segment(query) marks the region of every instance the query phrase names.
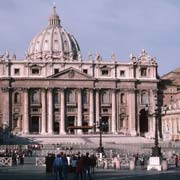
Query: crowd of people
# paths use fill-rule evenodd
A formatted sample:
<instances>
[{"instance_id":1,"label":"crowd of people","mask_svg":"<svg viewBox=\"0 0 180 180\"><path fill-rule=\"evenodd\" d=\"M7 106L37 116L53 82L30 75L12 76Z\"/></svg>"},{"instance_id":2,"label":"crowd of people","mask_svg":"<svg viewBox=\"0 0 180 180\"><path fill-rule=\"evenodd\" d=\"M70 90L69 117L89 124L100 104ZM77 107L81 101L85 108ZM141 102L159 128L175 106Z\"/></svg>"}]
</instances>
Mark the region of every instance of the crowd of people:
<instances>
[{"instance_id":1,"label":"crowd of people","mask_svg":"<svg viewBox=\"0 0 180 180\"><path fill-rule=\"evenodd\" d=\"M73 174L75 180L90 180L91 178L91 174L94 173L94 168L96 167L97 163L97 158L94 154L90 155L88 152L85 154L81 154L80 152L76 154L66 155L65 153L61 152L55 158L55 155L53 154L48 154L48 156L46 156L46 162L45 160L46 166L46 172L54 172L56 179L57 180L59 176L59 179L62 180L67 180L68 178L68 174L71 173Z\"/></svg>"},{"instance_id":2,"label":"crowd of people","mask_svg":"<svg viewBox=\"0 0 180 180\"><path fill-rule=\"evenodd\" d=\"M24 151L20 149L6 149L6 150L1 152L0 155L0 157L12 157L12 165L15 165L24 164L25 151Z\"/></svg>"}]
</instances>

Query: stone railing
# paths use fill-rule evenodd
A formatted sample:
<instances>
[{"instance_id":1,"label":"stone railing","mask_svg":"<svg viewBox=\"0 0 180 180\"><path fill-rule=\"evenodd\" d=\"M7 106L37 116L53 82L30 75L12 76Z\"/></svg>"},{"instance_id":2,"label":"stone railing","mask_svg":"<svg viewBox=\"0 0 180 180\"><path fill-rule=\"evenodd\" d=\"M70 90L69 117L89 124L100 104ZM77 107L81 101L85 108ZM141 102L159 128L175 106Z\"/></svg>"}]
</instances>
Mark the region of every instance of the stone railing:
<instances>
[{"instance_id":1,"label":"stone railing","mask_svg":"<svg viewBox=\"0 0 180 180\"><path fill-rule=\"evenodd\" d=\"M36 157L36 166L45 166L45 157Z\"/></svg>"},{"instance_id":2,"label":"stone railing","mask_svg":"<svg viewBox=\"0 0 180 180\"><path fill-rule=\"evenodd\" d=\"M0 166L12 166L12 158L10 157L0 157Z\"/></svg>"}]
</instances>

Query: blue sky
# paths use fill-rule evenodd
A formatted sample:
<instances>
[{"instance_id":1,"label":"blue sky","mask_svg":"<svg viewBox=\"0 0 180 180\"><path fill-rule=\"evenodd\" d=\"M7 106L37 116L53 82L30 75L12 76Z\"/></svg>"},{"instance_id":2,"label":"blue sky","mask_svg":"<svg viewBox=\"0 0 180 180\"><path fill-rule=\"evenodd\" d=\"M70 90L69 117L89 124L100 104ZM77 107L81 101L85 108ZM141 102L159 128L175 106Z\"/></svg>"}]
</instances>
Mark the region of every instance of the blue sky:
<instances>
[{"instance_id":1,"label":"blue sky","mask_svg":"<svg viewBox=\"0 0 180 180\"><path fill-rule=\"evenodd\" d=\"M166 74L170 71L180 67L180 34L180 0L29 0L0 0L0 54L3 54L8 49L11 53L15 52L18 58L24 57L24 54L28 47L29 43L33 37L47 26L47 21L51 11L54 1L56 2L57 10L60 16L62 25L66 30L74 35L80 46L84 59L86 59L89 52L95 53L100 52L103 58L108 60L113 52L115 52L117 61L127 62L130 54L131 53L138 55L142 49L146 49L150 56L156 57L159 66L158 70L160 75Z\"/></svg>"}]
</instances>

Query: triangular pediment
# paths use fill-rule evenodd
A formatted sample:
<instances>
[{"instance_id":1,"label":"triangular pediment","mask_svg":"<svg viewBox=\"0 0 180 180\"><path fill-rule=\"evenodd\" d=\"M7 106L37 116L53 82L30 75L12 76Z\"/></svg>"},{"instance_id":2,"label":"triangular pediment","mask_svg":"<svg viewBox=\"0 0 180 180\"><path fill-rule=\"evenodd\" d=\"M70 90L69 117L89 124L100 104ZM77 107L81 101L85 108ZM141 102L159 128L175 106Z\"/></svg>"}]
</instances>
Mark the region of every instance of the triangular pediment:
<instances>
[{"instance_id":1,"label":"triangular pediment","mask_svg":"<svg viewBox=\"0 0 180 180\"><path fill-rule=\"evenodd\" d=\"M94 78L93 77L86 74L72 67L69 68L64 70L52 75L47 78L50 79L79 79L77 80L81 79L85 79L89 80Z\"/></svg>"}]
</instances>

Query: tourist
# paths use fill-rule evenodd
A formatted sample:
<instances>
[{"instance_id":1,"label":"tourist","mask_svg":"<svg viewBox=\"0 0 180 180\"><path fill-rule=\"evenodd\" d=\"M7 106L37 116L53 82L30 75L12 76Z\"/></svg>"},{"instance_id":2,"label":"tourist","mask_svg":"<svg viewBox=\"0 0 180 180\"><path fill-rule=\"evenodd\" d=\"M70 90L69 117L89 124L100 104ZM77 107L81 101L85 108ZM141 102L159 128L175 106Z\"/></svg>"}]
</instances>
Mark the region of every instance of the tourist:
<instances>
[{"instance_id":1,"label":"tourist","mask_svg":"<svg viewBox=\"0 0 180 180\"><path fill-rule=\"evenodd\" d=\"M175 166L178 167L179 158L177 154L175 156Z\"/></svg>"},{"instance_id":2,"label":"tourist","mask_svg":"<svg viewBox=\"0 0 180 180\"><path fill-rule=\"evenodd\" d=\"M76 180L79 180L79 175L80 177L80 179L83 180L83 161L81 156L79 154L77 161L76 175Z\"/></svg>"},{"instance_id":3,"label":"tourist","mask_svg":"<svg viewBox=\"0 0 180 180\"><path fill-rule=\"evenodd\" d=\"M90 179L91 179L90 168L90 159L88 151L84 157L83 155L83 180ZM87 176L88 174L88 178Z\"/></svg>"},{"instance_id":4,"label":"tourist","mask_svg":"<svg viewBox=\"0 0 180 180\"><path fill-rule=\"evenodd\" d=\"M60 180L63 180L62 173L62 166L63 168L62 164L63 165L61 156L58 154L53 163L53 168L55 175L55 179L57 180L58 176L59 173L59 176Z\"/></svg>"},{"instance_id":5,"label":"tourist","mask_svg":"<svg viewBox=\"0 0 180 180\"><path fill-rule=\"evenodd\" d=\"M68 160L66 154L63 155L62 153L62 167L63 165L62 170L63 180L68 180Z\"/></svg>"}]
</instances>

